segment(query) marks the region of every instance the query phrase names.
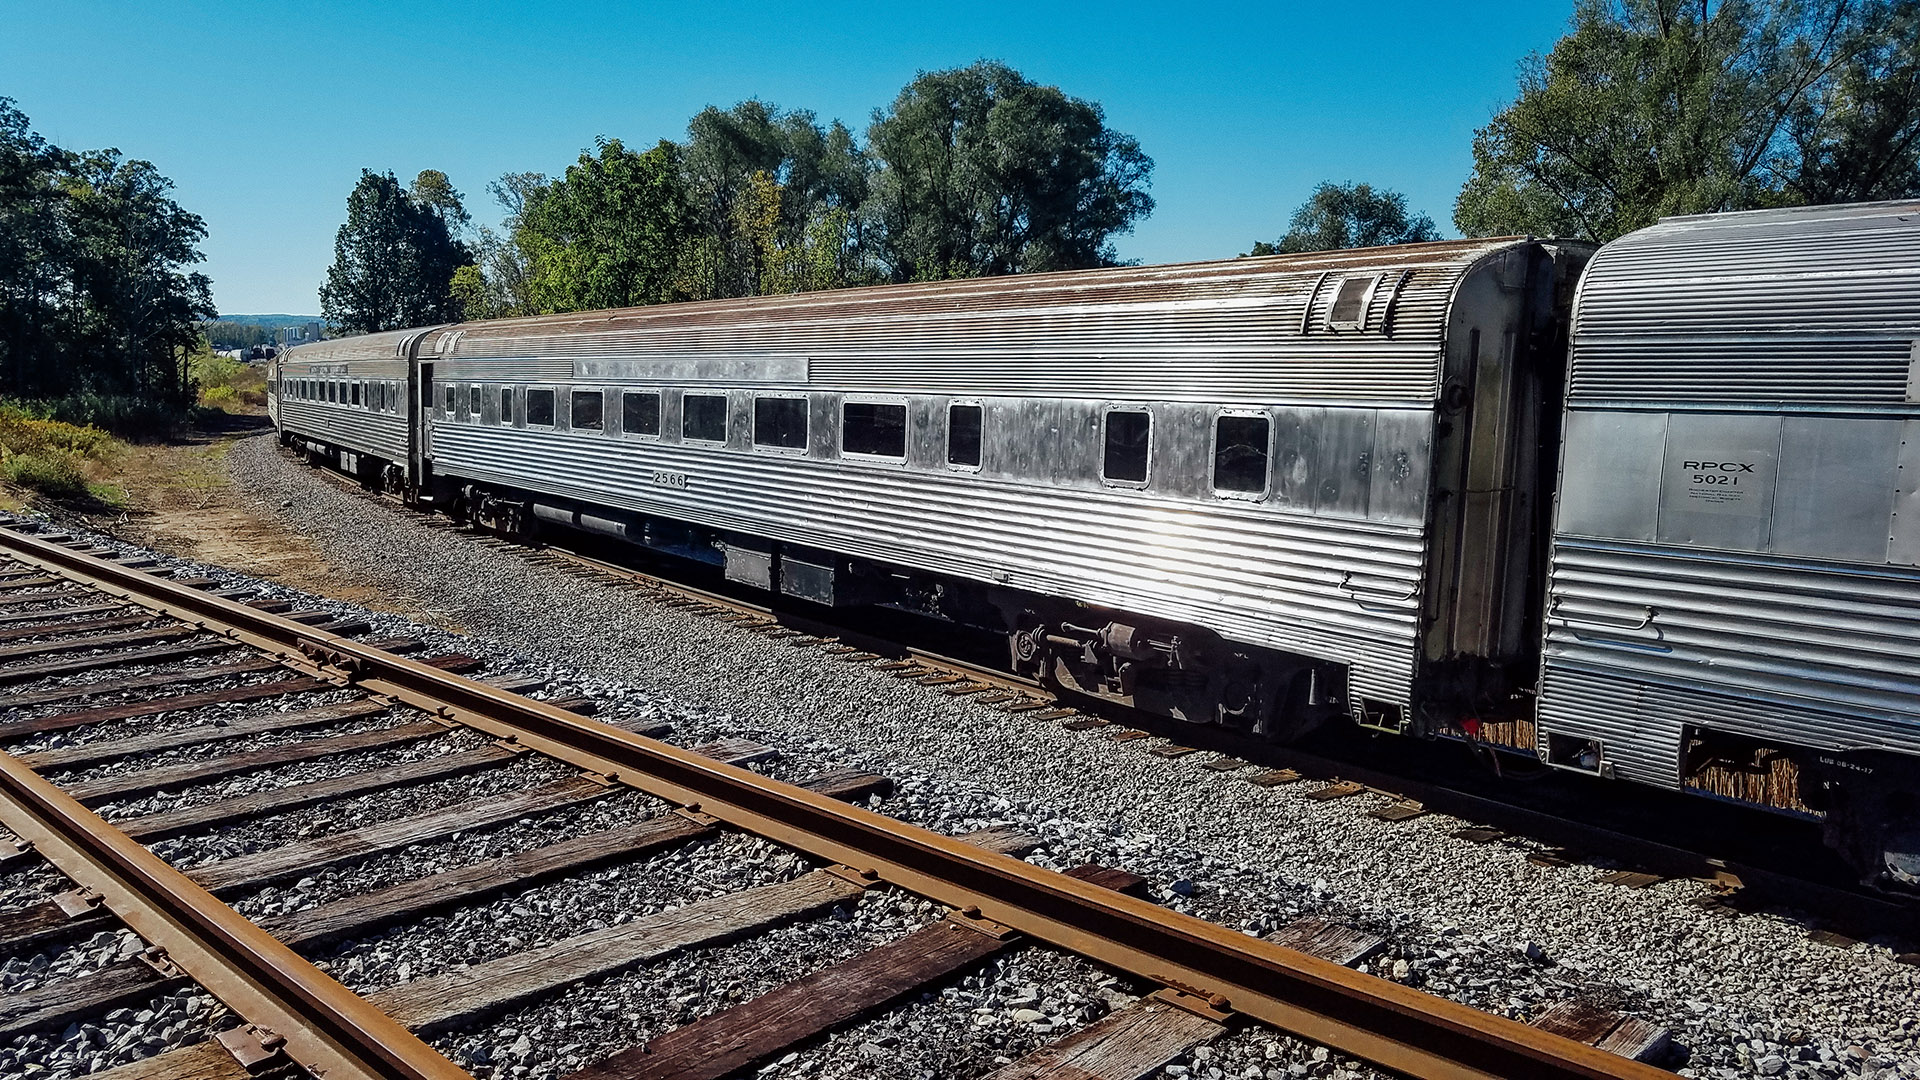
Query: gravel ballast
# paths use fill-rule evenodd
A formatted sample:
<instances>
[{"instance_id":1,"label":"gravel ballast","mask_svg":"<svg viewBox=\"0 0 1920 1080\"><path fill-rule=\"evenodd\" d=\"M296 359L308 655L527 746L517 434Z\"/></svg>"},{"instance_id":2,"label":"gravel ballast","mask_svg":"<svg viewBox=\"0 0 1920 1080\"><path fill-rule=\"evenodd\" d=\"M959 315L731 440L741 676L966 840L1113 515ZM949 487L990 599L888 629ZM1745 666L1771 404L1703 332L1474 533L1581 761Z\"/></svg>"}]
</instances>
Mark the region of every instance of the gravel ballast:
<instances>
[{"instance_id":1,"label":"gravel ballast","mask_svg":"<svg viewBox=\"0 0 1920 1080\"><path fill-rule=\"evenodd\" d=\"M950 832L1010 821L1049 841L1043 862L1101 861L1150 876L1175 907L1259 933L1304 914L1325 914L1374 929L1394 944L1381 972L1483 1008L1525 1017L1572 993L1601 998L1666 1027L1690 1050L1689 1075L1920 1075L1920 971L1873 942L1840 949L1809 942L1805 923L1774 913L1728 918L1687 903L1709 891L1703 883L1672 880L1641 891L1598 884L1592 867L1537 867L1514 845L1475 845L1448 835L1460 823L1436 814L1394 825L1364 816L1366 797L1320 804L1296 788L1261 788L1204 770L1195 758L1163 760L1092 733L1075 733L957 700L552 571L344 490L282 456L269 436L238 443L229 458L230 474L261 510L314 540L329 560L385 590L415 598L493 645L566 670L592 692L663 709L685 733L742 734L780 747L791 756L886 772L903 782L890 811Z\"/></svg>"}]
</instances>

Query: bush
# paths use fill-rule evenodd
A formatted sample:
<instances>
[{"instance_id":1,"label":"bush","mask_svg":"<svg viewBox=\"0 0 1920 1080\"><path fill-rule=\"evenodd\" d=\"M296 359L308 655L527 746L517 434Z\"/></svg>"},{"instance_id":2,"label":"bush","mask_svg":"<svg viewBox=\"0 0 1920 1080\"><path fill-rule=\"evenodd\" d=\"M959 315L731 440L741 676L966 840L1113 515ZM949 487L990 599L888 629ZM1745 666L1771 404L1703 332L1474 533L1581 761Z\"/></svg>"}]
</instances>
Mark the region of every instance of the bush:
<instances>
[{"instance_id":1,"label":"bush","mask_svg":"<svg viewBox=\"0 0 1920 1080\"><path fill-rule=\"evenodd\" d=\"M35 418L27 410L15 405L0 405L0 452L6 455L23 454L45 455L51 451L101 460L112 451L112 438L106 431L91 425L77 425L58 420Z\"/></svg>"},{"instance_id":2,"label":"bush","mask_svg":"<svg viewBox=\"0 0 1920 1080\"><path fill-rule=\"evenodd\" d=\"M0 470L9 482L58 498L74 498L90 495L90 489L78 455L60 450L50 450L45 452L8 454Z\"/></svg>"},{"instance_id":3,"label":"bush","mask_svg":"<svg viewBox=\"0 0 1920 1080\"><path fill-rule=\"evenodd\" d=\"M58 421L69 425L98 428L122 438L140 440L168 437L180 425L183 411L178 403L123 395L106 395L88 392L62 398L14 402L0 408L0 412L12 412L28 418Z\"/></svg>"},{"instance_id":4,"label":"bush","mask_svg":"<svg viewBox=\"0 0 1920 1080\"><path fill-rule=\"evenodd\" d=\"M189 373L197 389L197 402L201 406L231 413L247 411L247 406L264 407L266 401L264 369L213 352L204 347L189 358Z\"/></svg>"}]
</instances>

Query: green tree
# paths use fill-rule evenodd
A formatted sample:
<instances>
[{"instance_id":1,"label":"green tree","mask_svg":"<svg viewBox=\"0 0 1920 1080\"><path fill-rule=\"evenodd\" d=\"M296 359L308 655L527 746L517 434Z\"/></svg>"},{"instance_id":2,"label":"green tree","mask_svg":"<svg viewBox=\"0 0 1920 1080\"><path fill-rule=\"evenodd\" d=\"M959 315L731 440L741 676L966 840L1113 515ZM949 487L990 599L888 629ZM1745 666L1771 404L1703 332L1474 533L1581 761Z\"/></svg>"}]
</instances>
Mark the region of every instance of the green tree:
<instances>
[{"instance_id":1,"label":"green tree","mask_svg":"<svg viewBox=\"0 0 1920 1080\"><path fill-rule=\"evenodd\" d=\"M699 234L693 241L712 270L709 288L701 295L734 296L792 291L796 278L768 274L773 263L818 244L833 241L842 248L816 265L828 287L861 282L872 276L860 272L864 253L854 214L866 197L870 167L851 132L837 121L823 128L810 111L783 111L759 100L749 100L724 111L710 106L691 118L681 166Z\"/></svg>"},{"instance_id":2,"label":"green tree","mask_svg":"<svg viewBox=\"0 0 1920 1080\"><path fill-rule=\"evenodd\" d=\"M378 174L366 169L347 200L348 214L336 237L336 256L320 293L323 316L336 334L356 334L455 321L463 316L462 306L450 289L457 269L472 262L470 251L453 236L444 202L419 202L402 189L392 172ZM441 197L452 190L449 185L444 192L428 189L429 196Z\"/></svg>"},{"instance_id":3,"label":"green tree","mask_svg":"<svg viewBox=\"0 0 1920 1080\"><path fill-rule=\"evenodd\" d=\"M1812 205L1920 195L1920 3L1893 4L1860 17L1865 31L1856 31L1827 76L1815 81L1789 111L1790 154L1798 165L1786 182L1787 198Z\"/></svg>"},{"instance_id":4,"label":"green tree","mask_svg":"<svg viewBox=\"0 0 1920 1080\"><path fill-rule=\"evenodd\" d=\"M1455 204L1455 224L1467 235L1534 233L1606 241L1668 215L1850 199L1892 198L1920 193L1914 155L1920 124L1920 78L1916 78L1916 16L1910 0L1580 0L1571 30L1546 57L1532 56L1522 66L1520 98L1475 135L1475 168Z\"/></svg>"},{"instance_id":5,"label":"green tree","mask_svg":"<svg viewBox=\"0 0 1920 1080\"><path fill-rule=\"evenodd\" d=\"M867 211L878 230L877 252L891 279L899 281L1094 267L1117 262L1110 240L1150 213L1154 204L1147 193L1152 163L1131 137L1106 127L1101 106L1031 82L1004 64L983 61L963 69L921 74L873 122L868 131L869 152L878 164Z\"/></svg>"},{"instance_id":6,"label":"green tree","mask_svg":"<svg viewBox=\"0 0 1920 1080\"><path fill-rule=\"evenodd\" d=\"M216 321L203 324L202 331L212 348L229 350L249 348L266 344L272 341L272 335L267 328L256 324Z\"/></svg>"},{"instance_id":7,"label":"green tree","mask_svg":"<svg viewBox=\"0 0 1920 1080\"><path fill-rule=\"evenodd\" d=\"M198 323L215 315L207 277L187 269L202 259L197 245L206 237L204 222L171 199L172 183L148 162L126 159L115 149L76 153L50 145L31 130L29 120L8 99L0 98L0 378L11 395L55 398L82 393L138 398L163 410L182 407L191 395L184 359L198 339Z\"/></svg>"},{"instance_id":8,"label":"green tree","mask_svg":"<svg viewBox=\"0 0 1920 1080\"><path fill-rule=\"evenodd\" d=\"M49 144L32 130L28 118L8 99L0 97L0 366L8 392L17 395L37 389L54 371L69 367L60 301L71 262L64 210L68 195L61 178L72 168L73 154Z\"/></svg>"},{"instance_id":9,"label":"green tree","mask_svg":"<svg viewBox=\"0 0 1920 1080\"><path fill-rule=\"evenodd\" d=\"M207 233L202 219L178 206L168 195L174 185L149 162L123 160L117 149L80 153L65 181L74 299L72 336L88 361L86 382L58 389L90 389L132 395L154 401L185 403L193 396L186 360L200 342L200 323L216 316L207 275L184 270L203 258L197 247Z\"/></svg>"},{"instance_id":10,"label":"green tree","mask_svg":"<svg viewBox=\"0 0 1920 1080\"><path fill-rule=\"evenodd\" d=\"M446 174L438 170L422 170L408 188L408 197L416 206L434 210L446 222L449 233L457 240L464 241L471 226L471 216L464 206L462 194L454 188Z\"/></svg>"},{"instance_id":11,"label":"green tree","mask_svg":"<svg viewBox=\"0 0 1920 1080\"><path fill-rule=\"evenodd\" d=\"M1276 243L1256 242L1249 254L1259 256L1434 241L1440 238L1432 219L1423 214L1410 216L1404 194L1359 183L1337 184L1323 183L1316 187L1308 201L1296 210L1289 223L1289 231Z\"/></svg>"},{"instance_id":12,"label":"green tree","mask_svg":"<svg viewBox=\"0 0 1920 1080\"><path fill-rule=\"evenodd\" d=\"M528 193L511 240L527 258L527 295L534 311L549 313L660 303L698 295L696 254L687 242L694 232L694 215L680 171L680 149L666 140L645 152L630 151L617 139L601 139L556 181Z\"/></svg>"}]
</instances>

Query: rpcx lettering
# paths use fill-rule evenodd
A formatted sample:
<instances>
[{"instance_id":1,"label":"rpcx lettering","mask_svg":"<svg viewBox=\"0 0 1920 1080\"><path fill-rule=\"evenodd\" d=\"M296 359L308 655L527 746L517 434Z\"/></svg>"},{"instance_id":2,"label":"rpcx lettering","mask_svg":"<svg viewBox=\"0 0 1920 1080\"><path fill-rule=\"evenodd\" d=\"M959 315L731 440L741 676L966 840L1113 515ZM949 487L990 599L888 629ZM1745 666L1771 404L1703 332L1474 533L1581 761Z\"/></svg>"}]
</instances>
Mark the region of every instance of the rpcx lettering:
<instances>
[{"instance_id":1,"label":"rpcx lettering","mask_svg":"<svg viewBox=\"0 0 1920 1080\"><path fill-rule=\"evenodd\" d=\"M1740 472L1751 473L1755 471L1755 467L1752 463L1724 462L1683 461L1684 470L1703 471L1716 470L1724 472Z\"/></svg>"}]
</instances>

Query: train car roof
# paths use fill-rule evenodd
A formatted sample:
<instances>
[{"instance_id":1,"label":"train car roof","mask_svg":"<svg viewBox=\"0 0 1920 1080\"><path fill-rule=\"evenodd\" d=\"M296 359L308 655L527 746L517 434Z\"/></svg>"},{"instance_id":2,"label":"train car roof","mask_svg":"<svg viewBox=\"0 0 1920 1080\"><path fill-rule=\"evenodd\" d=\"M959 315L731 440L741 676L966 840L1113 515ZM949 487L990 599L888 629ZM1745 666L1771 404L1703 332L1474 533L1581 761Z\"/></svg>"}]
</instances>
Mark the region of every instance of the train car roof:
<instances>
[{"instance_id":1,"label":"train car roof","mask_svg":"<svg viewBox=\"0 0 1920 1080\"><path fill-rule=\"evenodd\" d=\"M1572 395L1575 399L1900 404L1908 398L1920 331L1920 200L1723 213L1669 218L1604 245L1585 270L1575 305Z\"/></svg>"},{"instance_id":2,"label":"train car roof","mask_svg":"<svg viewBox=\"0 0 1920 1080\"><path fill-rule=\"evenodd\" d=\"M1527 237L1501 237L1180 264L1017 275L687 303L467 323L429 329L411 348L444 379L730 381L743 385L810 385L864 392L1026 393L1231 402L1300 399L1418 403L1438 394L1449 324L1461 284L1475 268L1542 245ZM403 334L308 346L293 362L329 362L407 348ZM1556 245L1582 261L1590 245Z\"/></svg>"}]
</instances>

